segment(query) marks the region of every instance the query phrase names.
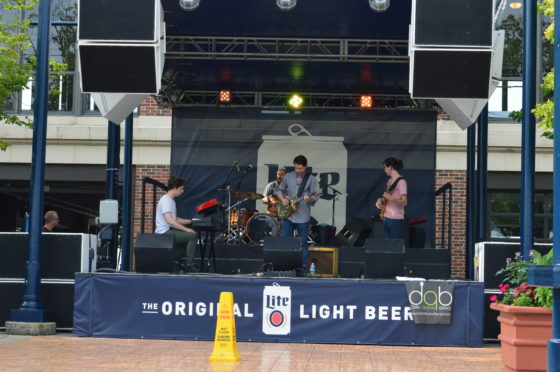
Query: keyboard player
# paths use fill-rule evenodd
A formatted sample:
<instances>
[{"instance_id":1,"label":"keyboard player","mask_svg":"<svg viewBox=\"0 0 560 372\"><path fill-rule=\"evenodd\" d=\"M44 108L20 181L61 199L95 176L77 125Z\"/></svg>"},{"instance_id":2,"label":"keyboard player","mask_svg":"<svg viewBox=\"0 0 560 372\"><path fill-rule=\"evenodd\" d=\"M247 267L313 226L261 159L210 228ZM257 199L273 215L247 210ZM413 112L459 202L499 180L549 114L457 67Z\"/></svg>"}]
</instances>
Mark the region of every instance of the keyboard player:
<instances>
[{"instance_id":1,"label":"keyboard player","mask_svg":"<svg viewBox=\"0 0 560 372\"><path fill-rule=\"evenodd\" d=\"M176 204L175 199L183 194L185 185L185 180L179 177L171 176L167 182L168 189L167 193L161 197L158 203L156 211L156 234L174 234L177 245L176 258L181 264L183 258L186 258L185 269L189 272L197 272L194 260L195 251L197 242L197 233L192 229L185 226L193 222L189 219L185 219L177 217Z\"/></svg>"}]
</instances>

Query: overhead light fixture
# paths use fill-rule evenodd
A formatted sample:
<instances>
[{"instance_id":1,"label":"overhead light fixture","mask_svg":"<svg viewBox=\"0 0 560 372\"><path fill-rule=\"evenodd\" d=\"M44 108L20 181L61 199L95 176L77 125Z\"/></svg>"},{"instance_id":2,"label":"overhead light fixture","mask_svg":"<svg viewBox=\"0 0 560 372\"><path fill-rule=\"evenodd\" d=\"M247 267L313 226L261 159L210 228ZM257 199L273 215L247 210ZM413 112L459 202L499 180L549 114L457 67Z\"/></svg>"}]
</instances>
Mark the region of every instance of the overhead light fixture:
<instances>
[{"instance_id":1,"label":"overhead light fixture","mask_svg":"<svg viewBox=\"0 0 560 372\"><path fill-rule=\"evenodd\" d=\"M369 5L371 9L379 13L384 12L389 8L390 4L390 0L369 0Z\"/></svg>"},{"instance_id":2,"label":"overhead light fixture","mask_svg":"<svg viewBox=\"0 0 560 372\"><path fill-rule=\"evenodd\" d=\"M300 109L303 103L303 99L300 95L296 94L293 94L290 98L288 102L289 106L294 109Z\"/></svg>"},{"instance_id":3,"label":"overhead light fixture","mask_svg":"<svg viewBox=\"0 0 560 372\"><path fill-rule=\"evenodd\" d=\"M512 2L509 3L510 8L515 9L520 9L522 6L522 2L516 1Z\"/></svg>"},{"instance_id":4,"label":"overhead light fixture","mask_svg":"<svg viewBox=\"0 0 560 372\"><path fill-rule=\"evenodd\" d=\"M360 107L363 108L368 108L366 109L372 108L373 104L373 97L369 95L362 95L360 98Z\"/></svg>"},{"instance_id":5,"label":"overhead light fixture","mask_svg":"<svg viewBox=\"0 0 560 372\"><path fill-rule=\"evenodd\" d=\"M186 11L192 11L198 8L201 0L179 0L179 4L182 9Z\"/></svg>"},{"instance_id":6,"label":"overhead light fixture","mask_svg":"<svg viewBox=\"0 0 560 372\"><path fill-rule=\"evenodd\" d=\"M289 11L296 7L297 3L297 0L276 0L276 4L278 7L279 8L284 11Z\"/></svg>"},{"instance_id":7,"label":"overhead light fixture","mask_svg":"<svg viewBox=\"0 0 560 372\"><path fill-rule=\"evenodd\" d=\"M231 92L228 90L221 90L219 93L219 102L222 103L229 103L231 100Z\"/></svg>"}]
</instances>

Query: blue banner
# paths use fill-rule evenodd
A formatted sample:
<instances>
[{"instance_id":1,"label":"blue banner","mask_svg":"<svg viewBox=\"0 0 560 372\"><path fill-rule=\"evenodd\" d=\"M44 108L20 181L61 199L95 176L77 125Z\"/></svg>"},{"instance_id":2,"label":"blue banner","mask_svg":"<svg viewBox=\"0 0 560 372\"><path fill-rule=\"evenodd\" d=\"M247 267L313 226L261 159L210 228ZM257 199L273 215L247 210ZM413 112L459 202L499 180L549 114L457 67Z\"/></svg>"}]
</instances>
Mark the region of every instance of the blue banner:
<instances>
[{"instance_id":1,"label":"blue banner","mask_svg":"<svg viewBox=\"0 0 560 372\"><path fill-rule=\"evenodd\" d=\"M405 345L462 346L482 346L483 328L483 284L475 282L455 282L453 314L451 325L414 324L404 282L389 281L218 277L204 276L167 276L132 274L76 274L74 318L74 335L79 336L202 340L212 340L214 336L219 296L221 291L230 291L234 294L237 336L237 341Z\"/></svg>"}]
</instances>

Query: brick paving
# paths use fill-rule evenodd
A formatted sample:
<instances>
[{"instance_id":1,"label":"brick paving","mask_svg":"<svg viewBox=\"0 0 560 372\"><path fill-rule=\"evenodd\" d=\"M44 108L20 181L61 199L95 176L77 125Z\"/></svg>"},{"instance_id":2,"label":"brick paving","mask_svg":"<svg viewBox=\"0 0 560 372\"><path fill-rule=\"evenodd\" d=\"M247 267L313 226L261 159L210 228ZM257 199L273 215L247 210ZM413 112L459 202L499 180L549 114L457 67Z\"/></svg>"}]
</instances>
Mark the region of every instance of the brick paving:
<instances>
[{"instance_id":1,"label":"brick paving","mask_svg":"<svg viewBox=\"0 0 560 372\"><path fill-rule=\"evenodd\" d=\"M269 372L302 371L311 372L350 371L354 372L367 371L423 372L427 371L472 372L476 371L485 372L502 370L499 345L491 344L481 348L420 347L353 345L266 343L238 342L238 350L243 360L236 362L209 362L208 358L213 349L213 342L203 341L88 338L81 338L64 335L33 337L14 337L0 333L0 372L72 372L76 371L97 372L125 371L146 372L206 371L211 372Z\"/></svg>"}]
</instances>

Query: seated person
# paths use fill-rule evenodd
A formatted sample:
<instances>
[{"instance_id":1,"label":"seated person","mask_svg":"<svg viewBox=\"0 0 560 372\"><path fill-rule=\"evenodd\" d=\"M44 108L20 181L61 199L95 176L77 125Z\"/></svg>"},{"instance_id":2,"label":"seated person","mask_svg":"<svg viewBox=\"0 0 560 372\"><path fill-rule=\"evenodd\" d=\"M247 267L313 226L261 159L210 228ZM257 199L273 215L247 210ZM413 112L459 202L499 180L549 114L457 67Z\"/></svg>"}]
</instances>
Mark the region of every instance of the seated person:
<instances>
[{"instance_id":1,"label":"seated person","mask_svg":"<svg viewBox=\"0 0 560 372\"><path fill-rule=\"evenodd\" d=\"M58 212L50 210L52 211L47 211L44 216L45 223L42 228L42 232L53 232L53 231L59 224L60 218L59 220Z\"/></svg>"},{"instance_id":2,"label":"seated person","mask_svg":"<svg viewBox=\"0 0 560 372\"><path fill-rule=\"evenodd\" d=\"M185 219L177 217L176 204L175 199L183 194L184 190L185 180L179 177L171 176L168 181L168 190L166 194L161 197L158 203L156 213L156 234L174 234L177 248L176 257L179 262L186 256L186 262L185 266L187 271L192 272L196 271L196 267L194 262L194 258L197 241L197 235L194 230L185 226L193 222L189 219Z\"/></svg>"}]
</instances>

